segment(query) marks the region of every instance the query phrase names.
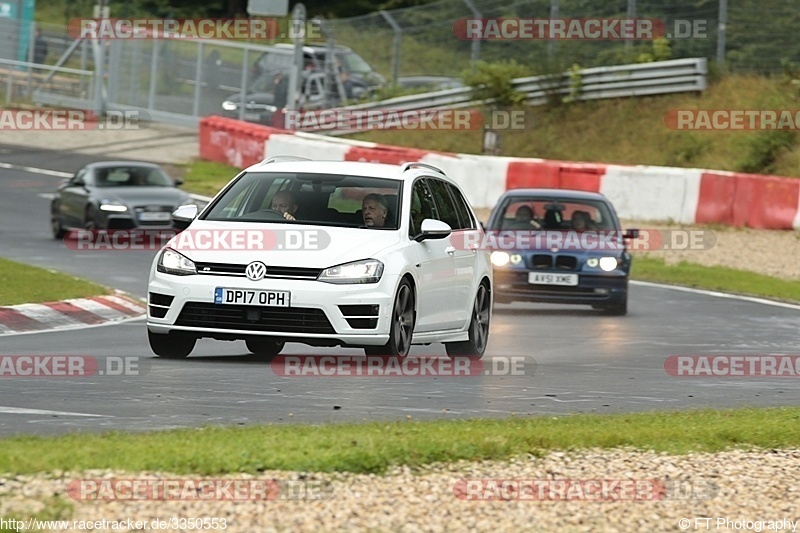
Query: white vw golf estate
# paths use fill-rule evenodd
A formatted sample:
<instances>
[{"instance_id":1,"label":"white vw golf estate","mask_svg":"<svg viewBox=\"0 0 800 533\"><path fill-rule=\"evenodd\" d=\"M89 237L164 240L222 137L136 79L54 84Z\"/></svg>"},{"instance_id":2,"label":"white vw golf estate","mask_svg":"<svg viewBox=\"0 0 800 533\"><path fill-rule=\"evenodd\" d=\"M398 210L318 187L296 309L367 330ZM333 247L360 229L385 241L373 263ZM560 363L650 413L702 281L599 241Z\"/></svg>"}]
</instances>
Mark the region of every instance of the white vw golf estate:
<instances>
[{"instance_id":1,"label":"white vw golf estate","mask_svg":"<svg viewBox=\"0 0 800 533\"><path fill-rule=\"evenodd\" d=\"M147 327L150 347L160 357L179 358L189 356L198 338L245 341L249 351L269 359L279 353L288 341L316 346L362 346L369 355L407 356L412 344L445 343L448 355L482 356L487 345L492 304L492 271L488 252L468 243L481 243L482 228L459 186L439 169L419 162L394 165L358 162L311 161L292 157L275 157L255 165L238 174L198 215L196 206L183 206L172 215L175 226L182 230L155 256L149 278Z\"/></svg>"}]
</instances>

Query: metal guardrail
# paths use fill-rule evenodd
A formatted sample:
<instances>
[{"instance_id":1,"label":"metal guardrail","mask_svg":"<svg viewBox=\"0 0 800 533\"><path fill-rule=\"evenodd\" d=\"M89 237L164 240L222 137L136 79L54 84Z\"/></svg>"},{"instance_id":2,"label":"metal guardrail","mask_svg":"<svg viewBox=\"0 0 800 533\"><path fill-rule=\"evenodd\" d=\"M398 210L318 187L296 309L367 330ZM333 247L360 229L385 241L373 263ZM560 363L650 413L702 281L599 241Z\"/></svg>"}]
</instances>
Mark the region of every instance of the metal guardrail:
<instances>
[{"instance_id":1,"label":"metal guardrail","mask_svg":"<svg viewBox=\"0 0 800 533\"><path fill-rule=\"evenodd\" d=\"M10 105L14 92L14 86L21 87L26 94L35 96L46 86L61 98L69 98L71 94L91 91L94 72L86 70L16 60L0 59L0 79L5 78L5 105ZM41 102L56 104L61 102Z\"/></svg>"},{"instance_id":2,"label":"metal guardrail","mask_svg":"<svg viewBox=\"0 0 800 533\"><path fill-rule=\"evenodd\" d=\"M513 88L525 95L527 105L544 105L550 98L571 96L576 100L586 100L653 95L683 92L698 92L707 89L707 58L689 58L657 62L582 69L575 74L567 73L549 76L536 76L516 79L512 81ZM393 98L380 101L344 107L339 110L356 111L384 110L403 111L459 109L482 106L493 102L476 100L471 87L464 87ZM356 129L336 130L324 129L327 135L341 135L363 130ZM573 89L570 85L572 76L579 76L580 84ZM316 128L301 128L301 131L320 131ZM577 89L576 94L571 93Z\"/></svg>"}]
</instances>

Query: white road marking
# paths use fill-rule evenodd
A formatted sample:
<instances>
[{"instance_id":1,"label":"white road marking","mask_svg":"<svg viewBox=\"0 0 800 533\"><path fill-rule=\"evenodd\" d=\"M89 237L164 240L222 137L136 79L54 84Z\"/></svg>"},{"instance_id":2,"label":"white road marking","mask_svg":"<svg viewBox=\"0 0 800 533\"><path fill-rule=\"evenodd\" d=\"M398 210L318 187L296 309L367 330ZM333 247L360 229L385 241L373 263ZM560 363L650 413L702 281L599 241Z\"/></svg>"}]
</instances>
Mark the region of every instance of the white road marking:
<instances>
[{"instance_id":1,"label":"white road marking","mask_svg":"<svg viewBox=\"0 0 800 533\"><path fill-rule=\"evenodd\" d=\"M786 308L796 310L800 310L800 305L770 300L762 298L739 295L720 292L687 287L649 282L631 280L630 283L636 285L668 289L729 299L736 299L760 304Z\"/></svg>"},{"instance_id":2,"label":"white road marking","mask_svg":"<svg viewBox=\"0 0 800 533\"><path fill-rule=\"evenodd\" d=\"M0 414L18 414L41 415L54 415L67 416L90 417L114 418L111 415L103 415L83 413L70 412L46 410L32 409L0 406Z\"/></svg>"},{"instance_id":3,"label":"white road marking","mask_svg":"<svg viewBox=\"0 0 800 533\"><path fill-rule=\"evenodd\" d=\"M0 162L0 168L10 169L13 170L17 170L34 173L59 177L65 178L69 178L73 176L73 174L64 172L51 170L25 166L6 163Z\"/></svg>"}]
</instances>

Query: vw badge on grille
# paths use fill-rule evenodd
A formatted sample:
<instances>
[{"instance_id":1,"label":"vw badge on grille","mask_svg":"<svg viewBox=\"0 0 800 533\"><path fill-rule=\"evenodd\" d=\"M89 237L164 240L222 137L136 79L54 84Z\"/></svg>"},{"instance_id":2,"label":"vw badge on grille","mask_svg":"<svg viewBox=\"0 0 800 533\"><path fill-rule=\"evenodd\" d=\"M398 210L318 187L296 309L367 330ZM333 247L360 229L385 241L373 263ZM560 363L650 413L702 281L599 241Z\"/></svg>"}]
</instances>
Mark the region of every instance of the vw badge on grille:
<instances>
[{"instance_id":1,"label":"vw badge on grille","mask_svg":"<svg viewBox=\"0 0 800 533\"><path fill-rule=\"evenodd\" d=\"M261 262L251 262L246 268L245 273L248 279L255 281L262 279L266 274L266 265Z\"/></svg>"}]
</instances>

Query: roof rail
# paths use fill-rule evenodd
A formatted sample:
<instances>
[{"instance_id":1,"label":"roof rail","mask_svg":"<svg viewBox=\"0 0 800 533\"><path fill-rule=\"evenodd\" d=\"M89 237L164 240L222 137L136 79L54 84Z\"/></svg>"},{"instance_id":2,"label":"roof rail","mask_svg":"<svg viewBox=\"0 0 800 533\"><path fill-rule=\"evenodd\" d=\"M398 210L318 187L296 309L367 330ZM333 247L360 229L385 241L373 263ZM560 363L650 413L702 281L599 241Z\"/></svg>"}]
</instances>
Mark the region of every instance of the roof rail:
<instances>
[{"instance_id":1,"label":"roof rail","mask_svg":"<svg viewBox=\"0 0 800 533\"><path fill-rule=\"evenodd\" d=\"M429 169L427 170L432 170L441 174L446 175L444 171L437 167L429 164L418 162L406 162L401 164L401 172L405 172L410 169L415 167Z\"/></svg>"},{"instance_id":2,"label":"roof rail","mask_svg":"<svg viewBox=\"0 0 800 533\"><path fill-rule=\"evenodd\" d=\"M277 162L294 161L311 161L311 159L297 156L283 155L274 156L264 159L260 164L268 164Z\"/></svg>"}]
</instances>

